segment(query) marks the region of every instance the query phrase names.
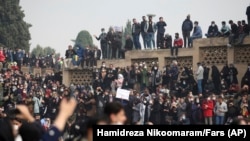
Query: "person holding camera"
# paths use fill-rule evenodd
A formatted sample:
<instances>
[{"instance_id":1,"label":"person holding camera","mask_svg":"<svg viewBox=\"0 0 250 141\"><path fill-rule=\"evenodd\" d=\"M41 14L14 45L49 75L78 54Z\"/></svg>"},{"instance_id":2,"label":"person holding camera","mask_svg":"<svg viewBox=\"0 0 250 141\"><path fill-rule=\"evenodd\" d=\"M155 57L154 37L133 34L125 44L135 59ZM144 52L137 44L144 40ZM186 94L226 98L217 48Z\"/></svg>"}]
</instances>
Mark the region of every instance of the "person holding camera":
<instances>
[{"instance_id":1,"label":"person holding camera","mask_svg":"<svg viewBox=\"0 0 250 141\"><path fill-rule=\"evenodd\" d=\"M96 115L99 117L103 115L103 112L105 104L105 96L103 91L101 87L97 87L94 96L95 94L96 106Z\"/></svg>"}]
</instances>

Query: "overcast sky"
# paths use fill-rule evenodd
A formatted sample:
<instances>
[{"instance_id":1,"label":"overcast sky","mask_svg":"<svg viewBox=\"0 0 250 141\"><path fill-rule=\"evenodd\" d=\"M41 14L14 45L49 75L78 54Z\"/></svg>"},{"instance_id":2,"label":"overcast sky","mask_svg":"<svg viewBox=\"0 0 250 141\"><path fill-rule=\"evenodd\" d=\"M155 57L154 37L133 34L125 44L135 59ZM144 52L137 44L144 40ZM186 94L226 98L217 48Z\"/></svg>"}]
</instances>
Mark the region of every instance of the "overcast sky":
<instances>
[{"instance_id":1,"label":"overcast sky","mask_svg":"<svg viewBox=\"0 0 250 141\"><path fill-rule=\"evenodd\" d=\"M181 33L181 26L183 21L189 13L192 21L198 21L203 31L203 35L206 33L211 21L215 21L220 29L221 25L221 21L227 21L232 20L236 22L239 20L246 20L246 8L250 4L249 0L21 0L20 4L25 14L24 20L33 25L30 29L31 37L31 49L39 44L43 47L49 46L56 49L64 58L65 51L68 45L73 44L72 39L76 39L77 34L82 30L86 30L90 32L91 35L99 35L101 27L107 29L111 26L125 26L127 21L135 18L139 21L141 21L141 16L149 14L155 14L154 21L158 21L158 18L162 16L167 24L166 32L172 35L176 32ZM99 46L99 42L93 38L94 44Z\"/></svg>"}]
</instances>

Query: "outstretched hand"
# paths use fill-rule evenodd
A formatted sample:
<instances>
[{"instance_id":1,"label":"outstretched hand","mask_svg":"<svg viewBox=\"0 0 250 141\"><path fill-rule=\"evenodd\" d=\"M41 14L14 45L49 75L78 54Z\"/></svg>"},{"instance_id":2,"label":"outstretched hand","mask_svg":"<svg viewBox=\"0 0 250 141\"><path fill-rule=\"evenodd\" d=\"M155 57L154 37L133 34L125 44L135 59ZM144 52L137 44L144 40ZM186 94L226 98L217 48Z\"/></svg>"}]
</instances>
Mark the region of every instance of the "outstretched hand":
<instances>
[{"instance_id":1,"label":"outstretched hand","mask_svg":"<svg viewBox=\"0 0 250 141\"><path fill-rule=\"evenodd\" d=\"M55 118L54 126L58 128L61 131L63 131L66 123L68 119L73 113L76 107L77 103L76 99L72 97L73 98L67 99L65 98L61 101L59 109L59 113L56 119Z\"/></svg>"},{"instance_id":2,"label":"outstretched hand","mask_svg":"<svg viewBox=\"0 0 250 141\"><path fill-rule=\"evenodd\" d=\"M27 106L25 105L17 105L16 108L20 113L17 114L17 117L21 119L27 120L27 121L31 122L35 121L35 119L31 114Z\"/></svg>"},{"instance_id":3,"label":"outstretched hand","mask_svg":"<svg viewBox=\"0 0 250 141\"><path fill-rule=\"evenodd\" d=\"M67 99L62 99L60 106L60 113L67 117L70 117L73 113L77 104L77 103L76 99L72 97L73 98Z\"/></svg>"}]
</instances>

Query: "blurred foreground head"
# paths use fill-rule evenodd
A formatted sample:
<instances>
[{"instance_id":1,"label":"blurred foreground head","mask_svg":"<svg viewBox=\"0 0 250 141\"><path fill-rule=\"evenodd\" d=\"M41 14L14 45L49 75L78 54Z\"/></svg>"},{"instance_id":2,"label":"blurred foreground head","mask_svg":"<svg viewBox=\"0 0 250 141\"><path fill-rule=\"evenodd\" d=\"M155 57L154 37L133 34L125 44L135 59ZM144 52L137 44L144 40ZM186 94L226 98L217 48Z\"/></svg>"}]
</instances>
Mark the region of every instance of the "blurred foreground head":
<instances>
[{"instance_id":1,"label":"blurred foreground head","mask_svg":"<svg viewBox=\"0 0 250 141\"><path fill-rule=\"evenodd\" d=\"M124 108L122 104L118 102L110 102L112 103L108 103L105 107L104 110L104 114L108 117L109 121L109 124L120 125L126 124L125 123L127 119L126 117Z\"/></svg>"}]
</instances>

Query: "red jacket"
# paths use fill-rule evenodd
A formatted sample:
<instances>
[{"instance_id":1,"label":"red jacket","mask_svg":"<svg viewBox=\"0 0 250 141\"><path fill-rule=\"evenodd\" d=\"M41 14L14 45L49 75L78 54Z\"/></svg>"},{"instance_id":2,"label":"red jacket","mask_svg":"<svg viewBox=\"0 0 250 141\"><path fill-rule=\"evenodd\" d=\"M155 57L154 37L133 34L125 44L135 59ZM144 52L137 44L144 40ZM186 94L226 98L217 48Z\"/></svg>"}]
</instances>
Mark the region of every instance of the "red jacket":
<instances>
[{"instance_id":1,"label":"red jacket","mask_svg":"<svg viewBox=\"0 0 250 141\"><path fill-rule=\"evenodd\" d=\"M177 38L179 39L174 39L174 47L180 47L180 49L183 45L183 41L182 38Z\"/></svg>"},{"instance_id":2,"label":"red jacket","mask_svg":"<svg viewBox=\"0 0 250 141\"><path fill-rule=\"evenodd\" d=\"M14 65L10 67L12 68L10 69L15 70L19 70L19 67L15 65Z\"/></svg>"},{"instance_id":3,"label":"red jacket","mask_svg":"<svg viewBox=\"0 0 250 141\"><path fill-rule=\"evenodd\" d=\"M209 100L204 100L202 103L202 108L204 117L212 117L213 115L214 104L212 100L207 101ZM206 106L207 104L207 108Z\"/></svg>"},{"instance_id":4,"label":"red jacket","mask_svg":"<svg viewBox=\"0 0 250 141\"><path fill-rule=\"evenodd\" d=\"M5 56L2 49L1 51L0 49L0 62L5 62L6 57Z\"/></svg>"}]
</instances>

